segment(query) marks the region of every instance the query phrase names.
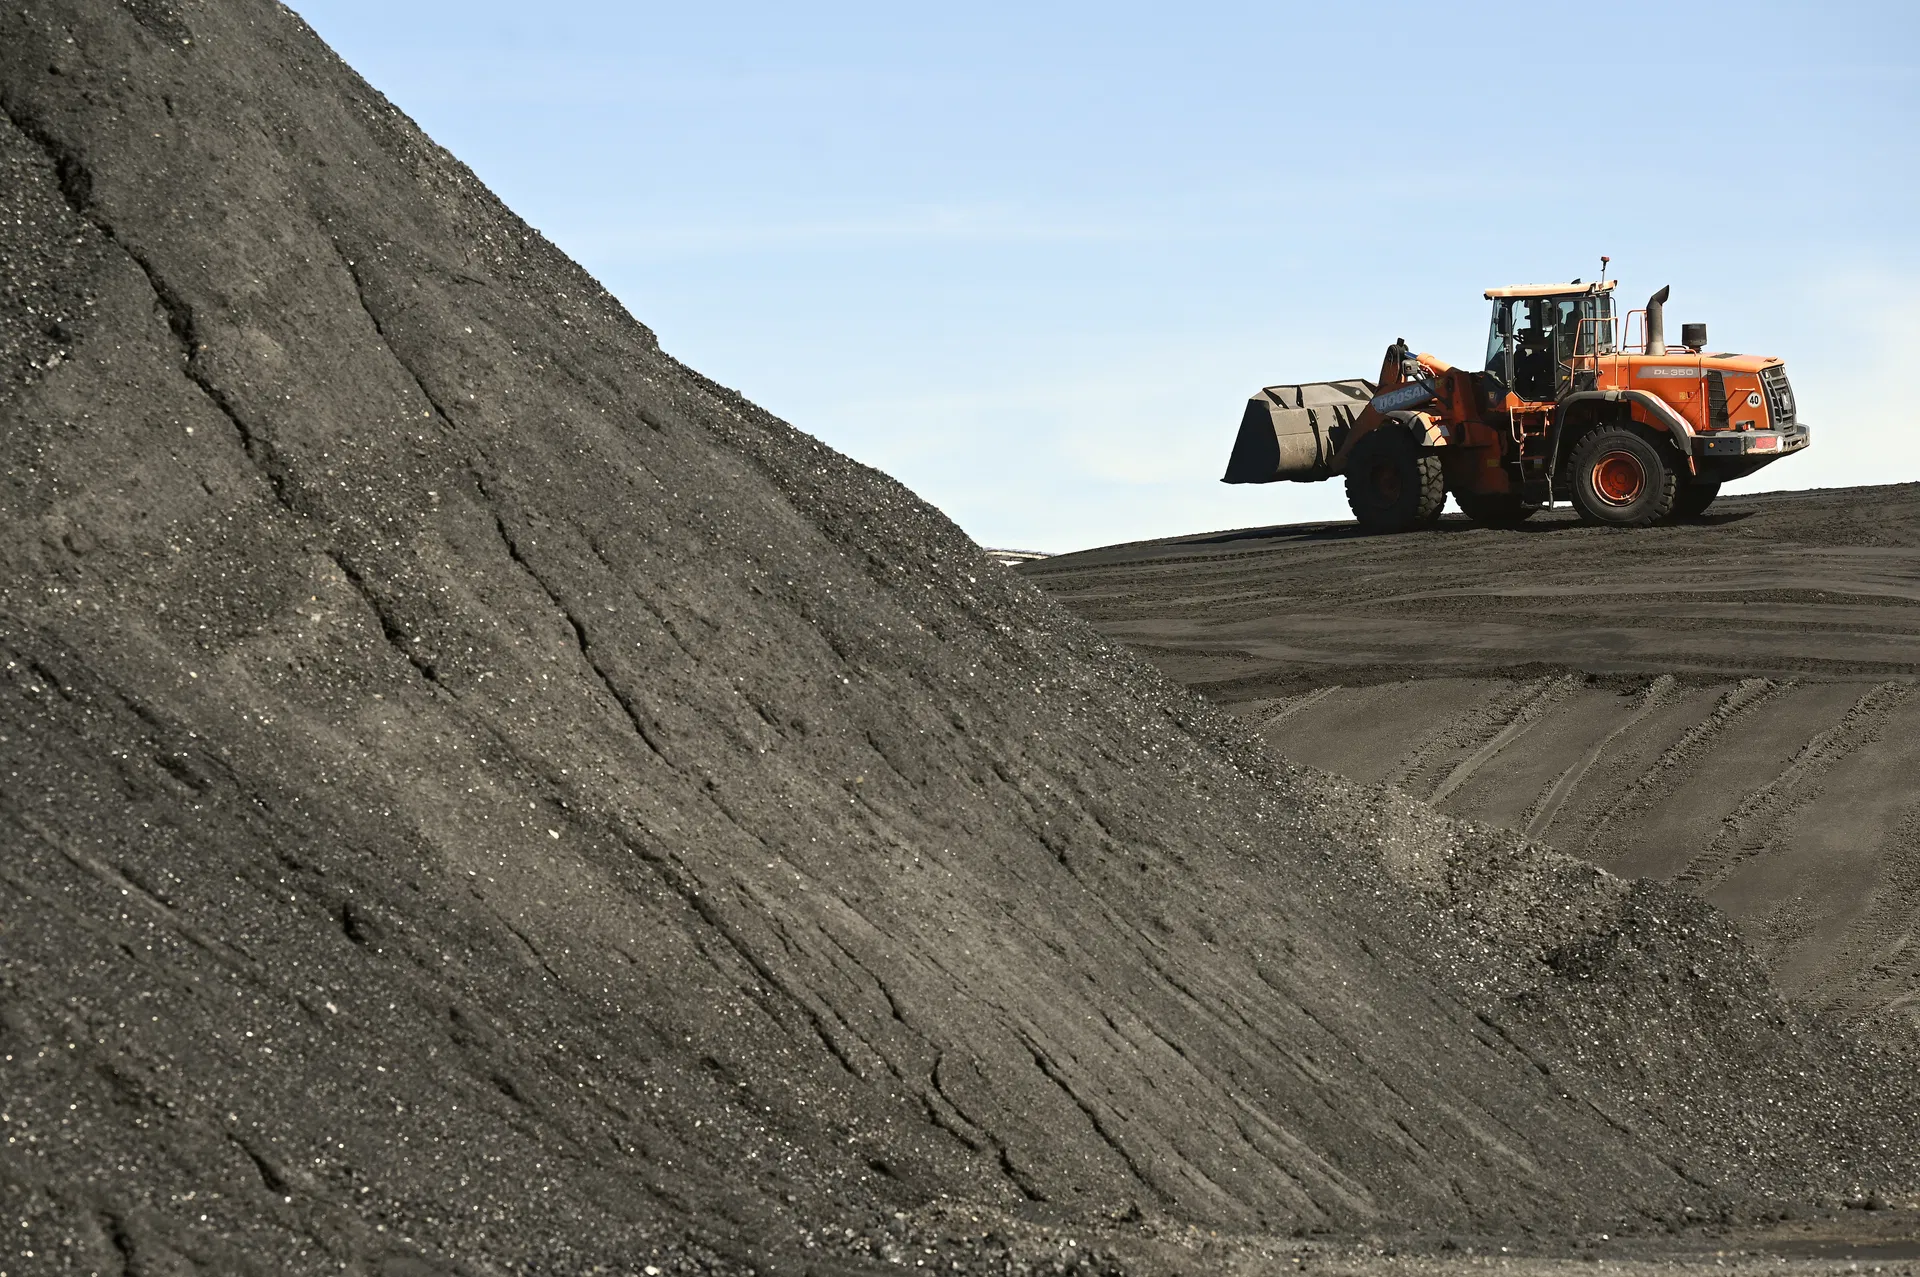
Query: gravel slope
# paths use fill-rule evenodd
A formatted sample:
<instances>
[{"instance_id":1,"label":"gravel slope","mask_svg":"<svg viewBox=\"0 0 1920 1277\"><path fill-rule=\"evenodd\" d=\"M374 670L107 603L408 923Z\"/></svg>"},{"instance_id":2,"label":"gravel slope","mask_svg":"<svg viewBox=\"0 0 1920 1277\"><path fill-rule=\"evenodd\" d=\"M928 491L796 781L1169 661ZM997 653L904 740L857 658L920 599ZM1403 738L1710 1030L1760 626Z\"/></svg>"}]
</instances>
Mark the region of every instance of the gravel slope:
<instances>
[{"instance_id":1,"label":"gravel slope","mask_svg":"<svg viewBox=\"0 0 1920 1277\"><path fill-rule=\"evenodd\" d=\"M1240 726L1066 614L910 494L675 363L608 296L351 73L287 10L258 0L54 0L0 13L0 436L5 449L0 587L0 1183L8 1272L885 1271L912 1258L970 1271L1158 1271L1184 1261L1061 1245L1089 1228L1518 1233L1659 1228L1918 1184L1912 1084L1900 1060L1780 1004L1726 923L1687 896L1622 880L1393 795L1285 765ZM918 1224L945 1209L1027 1222L1028 1233Z\"/></svg>"},{"instance_id":2,"label":"gravel slope","mask_svg":"<svg viewBox=\"0 0 1920 1277\"><path fill-rule=\"evenodd\" d=\"M1920 762L1920 487L1900 486L1726 499L1703 520L1630 534L1583 528L1562 512L1506 533L1449 522L1433 533L1386 539L1355 538L1340 524L1279 528L1093 551L1029 566L1029 575L1098 625L1239 714L1287 757L1399 788L1461 815L1523 831L1628 876L1660 877L1704 896L1734 917L1792 997L1854 1018L1891 1015L1920 1024L1920 798L1910 780Z\"/></svg>"}]
</instances>

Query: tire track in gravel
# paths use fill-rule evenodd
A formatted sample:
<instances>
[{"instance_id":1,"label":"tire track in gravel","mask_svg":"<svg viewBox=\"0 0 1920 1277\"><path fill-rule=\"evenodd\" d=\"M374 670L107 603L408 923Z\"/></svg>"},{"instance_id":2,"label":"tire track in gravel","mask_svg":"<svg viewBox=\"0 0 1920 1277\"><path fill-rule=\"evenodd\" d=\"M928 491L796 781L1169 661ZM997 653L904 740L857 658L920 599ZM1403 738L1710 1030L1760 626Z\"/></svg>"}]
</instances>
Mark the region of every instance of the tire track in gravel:
<instances>
[{"instance_id":1,"label":"tire track in gravel","mask_svg":"<svg viewBox=\"0 0 1920 1277\"><path fill-rule=\"evenodd\" d=\"M1670 694L1677 682L1672 675L1661 675L1648 686L1638 707L1629 718L1601 739L1577 762L1564 771L1539 797L1527 814L1523 829L1531 837L1542 837L1574 791L1610 745L1639 724Z\"/></svg>"},{"instance_id":2,"label":"tire track in gravel","mask_svg":"<svg viewBox=\"0 0 1920 1277\"><path fill-rule=\"evenodd\" d=\"M1340 685L1336 684L1286 699L1276 708L1260 719L1256 728L1256 732L1264 732L1302 712L1319 704L1340 690Z\"/></svg>"},{"instance_id":3,"label":"tire track in gravel","mask_svg":"<svg viewBox=\"0 0 1920 1277\"><path fill-rule=\"evenodd\" d=\"M1534 722L1544 710L1567 693L1577 680L1561 676L1536 678L1520 684L1498 686L1478 704L1450 718L1399 758L1383 782L1412 792L1422 788L1421 777L1438 772L1449 760L1464 753L1466 757L1435 777L1426 799L1436 803L1461 785L1491 757Z\"/></svg>"},{"instance_id":4,"label":"tire track in gravel","mask_svg":"<svg viewBox=\"0 0 1920 1277\"><path fill-rule=\"evenodd\" d=\"M1580 844L1591 849L1618 828L1629 828L1660 800L1677 791L1689 775L1719 743L1729 726L1790 688L1793 684L1760 678L1744 679L1723 695L1708 716L1685 733L1626 787L1619 797L1588 822L1580 834ZM1615 845L1625 845L1624 835L1613 838Z\"/></svg>"},{"instance_id":5,"label":"tire track in gravel","mask_svg":"<svg viewBox=\"0 0 1920 1277\"><path fill-rule=\"evenodd\" d=\"M1882 883L1874 904L1848 927L1822 977L1804 992L1807 1002L1833 1009L1849 1018L1884 1015L1905 1019L1915 1030L1920 1030L1920 796L1916 796L1894 827L1875 848L1875 859L1882 869Z\"/></svg>"},{"instance_id":6,"label":"tire track in gravel","mask_svg":"<svg viewBox=\"0 0 1920 1277\"><path fill-rule=\"evenodd\" d=\"M1536 724L1554 707L1580 684L1578 676L1566 675L1553 680L1539 680L1544 685L1518 708L1510 720L1489 740L1465 760L1455 766L1430 795L1428 801L1437 804L1459 789L1511 742Z\"/></svg>"},{"instance_id":7,"label":"tire track in gravel","mask_svg":"<svg viewBox=\"0 0 1920 1277\"><path fill-rule=\"evenodd\" d=\"M1821 779L1847 754L1876 738L1889 713L1911 693L1911 684L1892 680L1876 684L1861 695L1836 724L1812 736L1778 775L1743 798L1723 821L1721 832L1674 877L1675 883L1703 895L1722 883L1745 864L1771 850L1774 840L1791 816L1819 795Z\"/></svg>"},{"instance_id":8,"label":"tire track in gravel","mask_svg":"<svg viewBox=\"0 0 1920 1277\"><path fill-rule=\"evenodd\" d=\"M1920 855L1920 807L1911 810L1899 829L1880 848L1882 862L1892 868L1877 904L1851 926L1836 949L1826 976L1804 992L1805 1001L1832 1009L1849 1018L1882 1015L1904 1018L1915 1030L1920 1030Z\"/></svg>"}]
</instances>

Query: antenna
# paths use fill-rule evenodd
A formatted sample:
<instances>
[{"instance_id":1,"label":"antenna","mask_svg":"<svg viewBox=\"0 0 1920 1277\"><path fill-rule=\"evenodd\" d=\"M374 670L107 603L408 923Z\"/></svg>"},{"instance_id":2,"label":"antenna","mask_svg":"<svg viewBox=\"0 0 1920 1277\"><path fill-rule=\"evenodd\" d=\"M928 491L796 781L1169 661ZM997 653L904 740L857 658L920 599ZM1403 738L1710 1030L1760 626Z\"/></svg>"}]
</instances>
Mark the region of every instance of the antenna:
<instances>
[{"instance_id":1,"label":"antenna","mask_svg":"<svg viewBox=\"0 0 1920 1277\"><path fill-rule=\"evenodd\" d=\"M1600 283L1604 284L1606 280L1607 268L1610 261L1610 257L1606 255L1601 255L1600 260L1601 262Z\"/></svg>"}]
</instances>

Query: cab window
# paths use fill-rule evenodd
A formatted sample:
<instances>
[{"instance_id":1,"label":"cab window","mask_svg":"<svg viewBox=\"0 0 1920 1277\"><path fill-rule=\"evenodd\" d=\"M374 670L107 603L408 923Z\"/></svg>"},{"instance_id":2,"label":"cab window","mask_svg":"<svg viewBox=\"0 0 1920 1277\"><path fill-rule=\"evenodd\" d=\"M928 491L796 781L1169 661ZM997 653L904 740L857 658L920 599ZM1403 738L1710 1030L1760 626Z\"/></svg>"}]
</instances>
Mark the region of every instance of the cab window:
<instances>
[{"instance_id":1,"label":"cab window","mask_svg":"<svg viewBox=\"0 0 1920 1277\"><path fill-rule=\"evenodd\" d=\"M1602 293L1585 298L1582 304L1582 319L1588 321L1585 327L1591 331L1583 335L1580 354L1614 354L1614 319L1613 298L1610 293Z\"/></svg>"},{"instance_id":2,"label":"cab window","mask_svg":"<svg viewBox=\"0 0 1920 1277\"><path fill-rule=\"evenodd\" d=\"M1510 302L1503 299L1494 301L1488 340L1485 369L1504 384L1508 375L1504 359L1504 343L1501 319L1510 309Z\"/></svg>"},{"instance_id":3,"label":"cab window","mask_svg":"<svg viewBox=\"0 0 1920 1277\"><path fill-rule=\"evenodd\" d=\"M1588 356L1613 353L1613 317L1612 298L1607 293L1560 301L1558 305L1563 333L1563 349L1570 355Z\"/></svg>"}]
</instances>

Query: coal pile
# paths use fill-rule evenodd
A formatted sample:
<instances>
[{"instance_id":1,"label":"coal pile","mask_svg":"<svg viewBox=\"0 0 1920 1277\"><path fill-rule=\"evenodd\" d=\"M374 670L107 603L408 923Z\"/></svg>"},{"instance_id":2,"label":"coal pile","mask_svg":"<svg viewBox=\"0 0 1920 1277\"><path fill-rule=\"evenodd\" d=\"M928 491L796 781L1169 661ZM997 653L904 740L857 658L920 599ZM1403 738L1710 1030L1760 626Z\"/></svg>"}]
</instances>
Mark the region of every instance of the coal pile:
<instances>
[{"instance_id":1,"label":"coal pile","mask_svg":"<svg viewBox=\"0 0 1920 1277\"><path fill-rule=\"evenodd\" d=\"M84 1272L891 1271L1114 1271L1101 1229L1487 1235L1678 1227L1813 1197L1920 1185L1909 1074L1779 1003L1726 923L1683 895L1615 879L1520 840L1279 761L1243 728L1059 609L912 495L676 363L612 299L337 60L290 11L262 0L50 0L0 15L0 433L6 452L0 610L0 1268Z\"/></svg>"},{"instance_id":2,"label":"coal pile","mask_svg":"<svg viewBox=\"0 0 1920 1277\"><path fill-rule=\"evenodd\" d=\"M1875 1031L1907 1036L1920 1026L1920 802L1909 780L1920 760L1920 484L1724 497L1703 517L1630 533L1581 526L1564 509L1502 532L1447 518L1430 534L1361 539L1349 524L1252 529L1095 550L1025 566L1022 570L1109 635L1145 650L1160 667L1241 718L1287 758L1400 789L1454 814L1524 832L1626 877L1654 877L1706 898L1733 919L1789 999Z\"/></svg>"}]
</instances>

